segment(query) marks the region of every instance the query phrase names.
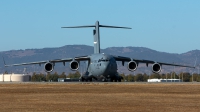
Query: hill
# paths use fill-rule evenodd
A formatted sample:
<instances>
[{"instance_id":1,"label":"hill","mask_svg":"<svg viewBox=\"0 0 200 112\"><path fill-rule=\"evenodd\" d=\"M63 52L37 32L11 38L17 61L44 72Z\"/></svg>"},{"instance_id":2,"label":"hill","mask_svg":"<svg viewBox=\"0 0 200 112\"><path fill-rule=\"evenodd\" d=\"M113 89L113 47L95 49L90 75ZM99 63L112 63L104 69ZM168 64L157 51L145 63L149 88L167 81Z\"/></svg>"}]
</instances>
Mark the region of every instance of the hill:
<instances>
[{"instance_id":1,"label":"hill","mask_svg":"<svg viewBox=\"0 0 200 112\"><path fill-rule=\"evenodd\" d=\"M9 64L20 63L38 61L54 59L67 58L72 58L76 56L82 56L89 55L93 53L93 48L92 46L82 45L67 45L62 47L54 48L32 49L3 51L1 53L0 51L0 55L4 57L6 61L6 64ZM135 59L140 59L153 60L159 62L173 63L193 66L195 61L196 56L200 57L200 50L194 50L186 52L187 53L177 54L171 53L161 52L147 48L141 47L110 47L105 49L101 49L102 54L103 53L115 55L131 57ZM27 68L27 72L44 72L43 67L44 66L34 65L16 67L12 67L4 68L3 66L3 62L1 59L0 64L0 71L1 73L6 71L11 72L19 73L23 73L25 67ZM59 64L56 64L54 72L67 72L67 73L71 72L68 65L64 66L63 67L62 63L57 63ZM151 67L145 67L145 64L139 64L139 67L136 72L144 73L144 72L148 73L152 72L150 71ZM124 73L126 74L133 73L128 71L126 67L126 64L123 68L120 62L118 62L118 68L120 73ZM168 66L163 66L163 72L172 72L174 68L174 67ZM193 71L193 70L186 68L179 67L175 67L176 72L187 71ZM86 64L82 63L81 64L80 72L83 72L85 69L85 65ZM200 63L200 60L197 60L197 63Z\"/></svg>"}]
</instances>

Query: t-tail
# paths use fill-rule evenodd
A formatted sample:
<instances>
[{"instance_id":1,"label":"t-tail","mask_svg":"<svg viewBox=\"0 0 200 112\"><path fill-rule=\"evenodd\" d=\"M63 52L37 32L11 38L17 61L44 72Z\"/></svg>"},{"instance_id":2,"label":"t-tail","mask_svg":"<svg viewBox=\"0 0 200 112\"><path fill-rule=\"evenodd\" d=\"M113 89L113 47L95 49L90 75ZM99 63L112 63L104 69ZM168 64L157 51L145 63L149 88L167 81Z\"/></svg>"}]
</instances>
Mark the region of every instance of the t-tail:
<instances>
[{"instance_id":1,"label":"t-tail","mask_svg":"<svg viewBox=\"0 0 200 112\"><path fill-rule=\"evenodd\" d=\"M117 28L128 29L132 29L128 27L123 27L113 26L101 25L100 26L99 21L96 21L95 25L91 25L79 26L63 27L60 28L83 28L92 27L96 28L93 30L94 44L94 53L96 54L100 53L100 32L99 27L112 28Z\"/></svg>"}]
</instances>

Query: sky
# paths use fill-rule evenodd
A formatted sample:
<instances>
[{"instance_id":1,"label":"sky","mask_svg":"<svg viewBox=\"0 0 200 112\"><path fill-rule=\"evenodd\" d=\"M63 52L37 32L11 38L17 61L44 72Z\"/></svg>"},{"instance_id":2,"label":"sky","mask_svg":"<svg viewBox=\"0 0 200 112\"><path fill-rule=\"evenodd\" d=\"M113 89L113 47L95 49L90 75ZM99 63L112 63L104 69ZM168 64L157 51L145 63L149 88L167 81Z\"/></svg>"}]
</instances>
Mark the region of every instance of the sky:
<instances>
[{"instance_id":1,"label":"sky","mask_svg":"<svg viewBox=\"0 0 200 112\"><path fill-rule=\"evenodd\" d=\"M97 20L103 25L107 25L131 27L130 31L126 29L116 29L100 28L101 48L114 47L126 47L130 46L135 47L145 47L162 52L175 53L184 53L193 50L200 49L200 0L100 0L27 0L0 0L0 51L26 49L59 47L67 45L86 45L93 46L93 28L73 29L61 29L61 27L66 26L94 25Z\"/></svg>"}]
</instances>

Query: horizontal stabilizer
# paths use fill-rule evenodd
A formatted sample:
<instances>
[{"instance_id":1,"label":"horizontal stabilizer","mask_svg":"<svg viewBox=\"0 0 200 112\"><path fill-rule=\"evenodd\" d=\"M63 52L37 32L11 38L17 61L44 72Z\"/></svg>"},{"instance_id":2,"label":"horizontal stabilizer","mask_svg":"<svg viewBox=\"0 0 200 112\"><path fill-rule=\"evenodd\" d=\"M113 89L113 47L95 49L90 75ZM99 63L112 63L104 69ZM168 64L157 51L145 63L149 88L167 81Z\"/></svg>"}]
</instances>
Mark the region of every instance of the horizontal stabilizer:
<instances>
[{"instance_id":1,"label":"horizontal stabilizer","mask_svg":"<svg viewBox=\"0 0 200 112\"><path fill-rule=\"evenodd\" d=\"M87 25L83 26L75 26L63 27L60 28L83 28L94 27L98 27L111 28L117 28L128 29L132 29L129 27L124 27L114 26L100 25Z\"/></svg>"},{"instance_id":2,"label":"horizontal stabilizer","mask_svg":"<svg viewBox=\"0 0 200 112\"><path fill-rule=\"evenodd\" d=\"M132 29L129 27L125 27L113 26L101 25L99 25L99 27L112 28L117 28L128 29Z\"/></svg>"},{"instance_id":3,"label":"horizontal stabilizer","mask_svg":"<svg viewBox=\"0 0 200 112\"><path fill-rule=\"evenodd\" d=\"M63 28L86 28L91 27L95 27L95 25L88 25L86 26L77 26L65 27L60 27Z\"/></svg>"}]
</instances>

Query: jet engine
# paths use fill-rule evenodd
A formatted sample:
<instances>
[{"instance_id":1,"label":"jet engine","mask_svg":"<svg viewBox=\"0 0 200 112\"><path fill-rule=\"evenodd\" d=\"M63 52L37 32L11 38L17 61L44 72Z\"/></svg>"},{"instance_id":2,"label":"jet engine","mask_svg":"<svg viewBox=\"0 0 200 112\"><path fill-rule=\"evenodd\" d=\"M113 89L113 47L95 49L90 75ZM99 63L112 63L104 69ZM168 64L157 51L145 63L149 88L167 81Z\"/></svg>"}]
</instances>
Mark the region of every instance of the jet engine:
<instances>
[{"instance_id":1,"label":"jet engine","mask_svg":"<svg viewBox=\"0 0 200 112\"><path fill-rule=\"evenodd\" d=\"M79 63L76 61L72 61L71 60L70 65L71 70L78 70L79 68Z\"/></svg>"},{"instance_id":2,"label":"jet engine","mask_svg":"<svg viewBox=\"0 0 200 112\"><path fill-rule=\"evenodd\" d=\"M138 64L134 61L130 61L129 63L128 61L128 66L127 66L129 71L135 71L137 68Z\"/></svg>"},{"instance_id":3,"label":"jet engine","mask_svg":"<svg viewBox=\"0 0 200 112\"><path fill-rule=\"evenodd\" d=\"M154 63L152 66L152 72L157 73L161 72L161 65L158 63Z\"/></svg>"},{"instance_id":4,"label":"jet engine","mask_svg":"<svg viewBox=\"0 0 200 112\"><path fill-rule=\"evenodd\" d=\"M54 68L54 65L53 64L48 62L49 63L45 63L44 68L46 72L52 72Z\"/></svg>"}]
</instances>

